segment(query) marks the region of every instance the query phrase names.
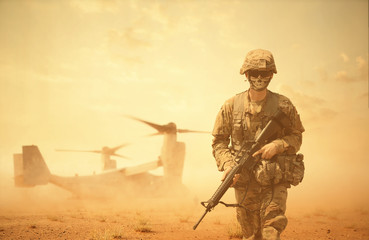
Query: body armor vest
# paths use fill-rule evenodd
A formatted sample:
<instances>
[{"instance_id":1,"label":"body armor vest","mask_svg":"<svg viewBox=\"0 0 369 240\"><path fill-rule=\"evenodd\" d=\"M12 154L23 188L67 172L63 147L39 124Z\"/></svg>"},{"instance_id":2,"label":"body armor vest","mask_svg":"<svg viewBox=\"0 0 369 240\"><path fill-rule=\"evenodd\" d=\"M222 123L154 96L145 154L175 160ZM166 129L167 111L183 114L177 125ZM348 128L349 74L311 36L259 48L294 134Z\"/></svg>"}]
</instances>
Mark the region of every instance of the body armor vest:
<instances>
[{"instance_id":1,"label":"body armor vest","mask_svg":"<svg viewBox=\"0 0 369 240\"><path fill-rule=\"evenodd\" d=\"M268 91L266 98L261 106L261 111L257 113L252 114L250 106L250 100L248 96L248 91L246 91L236 95L234 99L233 114L233 119L231 140L232 144L232 152L237 152L241 147L244 141L246 141L246 144L252 144L261 131L272 117L274 113L278 110L279 106L279 94ZM283 132L281 130L274 139L281 137Z\"/></svg>"},{"instance_id":2,"label":"body armor vest","mask_svg":"<svg viewBox=\"0 0 369 240\"><path fill-rule=\"evenodd\" d=\"M279 94L268 91L265 99L261 104L261 112L252 110L250 100L248 96L248 91L235 95L233 105L233 118L231 138L231 152L234 157L241 148L244 143L246 144L246 150L248 150L262 130L273 116L276 111L284 108L283 101ZM297 185L302 181L304 174L304 170L303 155L289 154L285 153L280 155L275 156L276 161L261 160L254 170L254 173L250 173L243 169L241 176L234 187L239 188L244 188L250 180L251 174L255 177L256 181L262 186L268 186L282 182L288 184ZM284 137L287 129L282 129L273 136L270 141ZM235 159L237 162L239 159Z\"/></svg>"}]
</instances>

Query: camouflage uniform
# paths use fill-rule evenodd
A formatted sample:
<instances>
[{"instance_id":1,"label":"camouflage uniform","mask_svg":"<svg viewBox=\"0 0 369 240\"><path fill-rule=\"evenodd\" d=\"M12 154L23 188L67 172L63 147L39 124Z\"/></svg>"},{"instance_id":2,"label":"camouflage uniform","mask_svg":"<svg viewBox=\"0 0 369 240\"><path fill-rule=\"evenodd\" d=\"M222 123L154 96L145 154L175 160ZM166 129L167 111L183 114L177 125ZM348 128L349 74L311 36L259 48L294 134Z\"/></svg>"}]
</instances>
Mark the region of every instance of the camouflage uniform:
<instances>
[{"instance_id":1,"label":"camouflage uniform","mask_svg":"<svg viewBox=\"0 0 369 240\"><path fill-rule=\"evenodd\" d=\"M234 159L236 153L244 142L250 146L270 119L277 109L281 109L289 118L291 122L291 126L278 132L273 142L283 149L283 154L295 154L301 147L303 127L296 109L288 98L282 95L267 90L267 94L264 100L257 103L251 102L249 97L248 90L237 95L226 101L217 115L215 125L212 133L214 137L212 146L215 159L219 170L223 171L228 167L232 167L238 159ZM279 239L280 234L285 228L287 224L287 219L285 215L286 208L287 190L291 184L282 176L274 175L268 184L261 184L255 177L255 171L250 173L245 170L240 174L240 177L235 186L235 193L237 202L244 207L236 207L237 218L242 228L244 239ZM256 168L261 166L266 160L261 159L260 164ZM276 162L276 158L266 162L270 163Z\"/></svg>"}]
</instances>

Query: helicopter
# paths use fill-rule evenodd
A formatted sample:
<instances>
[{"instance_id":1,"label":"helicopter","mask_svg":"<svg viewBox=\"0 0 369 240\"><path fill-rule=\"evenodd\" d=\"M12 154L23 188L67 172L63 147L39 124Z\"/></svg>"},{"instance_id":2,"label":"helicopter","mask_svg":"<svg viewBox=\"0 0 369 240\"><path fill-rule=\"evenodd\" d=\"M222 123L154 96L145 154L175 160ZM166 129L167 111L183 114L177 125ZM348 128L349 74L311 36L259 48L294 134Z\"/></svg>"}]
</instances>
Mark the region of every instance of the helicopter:
<instances>
[{"instance_id":1,"label":"helicopter","mask_svg":"<svg viewBox=\"0 0 369 240\"><path fill-rule=\"evenodd\" d=\"M205 131L199 131L184 129L178 129L175 123L171 122L167 124L161 125L130 116L124 116L143 123L155 129L157 132L149 136L163 135L163 143L161 148L160 155L157 160L129 167L117 168L115 160L110 159L110 156L118 156L124 158L128 158L115 152L128 145L126 143L113 148L105 147L100 150L91 150L85 151L78 150L58 149L58 151L92 152L101 154L104 165L102 173L85 176L76 175L67 177L55 175L51 173L37 145L28 145L22 147L22 153L13 154L14 166L14 181L16 187L33 187L39 185L53 184L70 192L75 196L79 198L91 197L94 198L110 198L119 195L126 197L156 197L182 195L190 192L182 182L182 178L185 155L185 143L177 141L177 133L210 133ZM154 175L148 171L163 167L163 176Z\"/></svg>"}]
</instances>

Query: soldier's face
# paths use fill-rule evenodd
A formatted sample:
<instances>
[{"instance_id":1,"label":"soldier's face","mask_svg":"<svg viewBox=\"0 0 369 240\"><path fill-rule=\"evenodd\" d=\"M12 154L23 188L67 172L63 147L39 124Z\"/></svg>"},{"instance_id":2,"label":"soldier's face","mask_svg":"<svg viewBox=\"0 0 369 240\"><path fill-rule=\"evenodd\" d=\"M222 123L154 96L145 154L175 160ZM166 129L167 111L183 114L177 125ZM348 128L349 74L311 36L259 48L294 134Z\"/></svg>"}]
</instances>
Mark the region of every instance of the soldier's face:
<instances>
[{"instance_id":1,"label":"soldier's face","mask_svg":"<svg viewBox=\"0 0 369 240\"><path fill-rule=\"evenodd\" d=\"M261 71L255 70L251 70L247 72L246 71L245 75L249 82L251 88L257 91L262 91L267 88L273 76L273 72L269 71Z\"/></svg>"}]
</instances>

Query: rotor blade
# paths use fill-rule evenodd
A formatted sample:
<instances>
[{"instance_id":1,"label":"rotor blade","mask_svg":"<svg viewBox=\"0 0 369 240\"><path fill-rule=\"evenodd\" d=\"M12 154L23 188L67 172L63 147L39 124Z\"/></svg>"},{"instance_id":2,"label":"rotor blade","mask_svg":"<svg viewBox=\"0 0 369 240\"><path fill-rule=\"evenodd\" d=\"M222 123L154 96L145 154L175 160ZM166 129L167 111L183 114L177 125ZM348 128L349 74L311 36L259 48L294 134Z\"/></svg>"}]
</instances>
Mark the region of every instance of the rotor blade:
<instances>
[{"instance_id":1,"label":"rotor blade","mask_svg":"<svg viewBox=\"0 0 369 240\"><path fill-rule=\"evenodd\" d=\"M166 130L165 126L157 124L143 120L132 116L126 115L123 116L130 118L134 120L139 121L148 125L160 132L162 133L163 132Z\"/></svg>"},{"instance_id":2,"label":"rotor blade","mask_svg":"<svg viewBox=\"0 0 369 240\"><path fill-rule=\"evenodd\" d=\"M155 133L151 134L145 136L147 137L155 136L162 135L164 134L160 132L159 132Z\"/></svg>"},{"instance_id":3,"label":"rotor blade","mask_svg":"<svg viewBox=\"0 0 369 240\"><path fill-rule=\"evenodd\" d=\"M61 149L55 149L55 151L71 152L89 152L96 153L100 153L103 151L97 150L77 150Z\"/></svg>"},{"instance_id":4,"label":"rotor blade","mask_svg":"<svg viewBox=\"0 0 369 240\"><path fill-rule=\"evenodd\" d=\"M130 158L123 155L117 154L115 154L115 153L110 155L120 157L126 159L130 159Z\"/></svg>"},{"instance_id":5,"label":"rotor blade","mask_svg":"<svg viewBox=\"0 0 369 240\"><path fill-rule=\"evenodd\" d=\"M198 131L194 130L182 129L178 129L177 132L180 133L206 133L210 134L212 132L204 131Z\"/></svg>"},{"instance_id":6,"label":"rotor blade","mask_svg":"<svg viewBox=\"0 0 369 240\"><path fill-rule=\"evenodd\" d=\"M109 149L114 152L121 148L125 147L131 144L127 143L124 143L126 144L122 144L113 148Z\"/></svg>"}]
</instances>

